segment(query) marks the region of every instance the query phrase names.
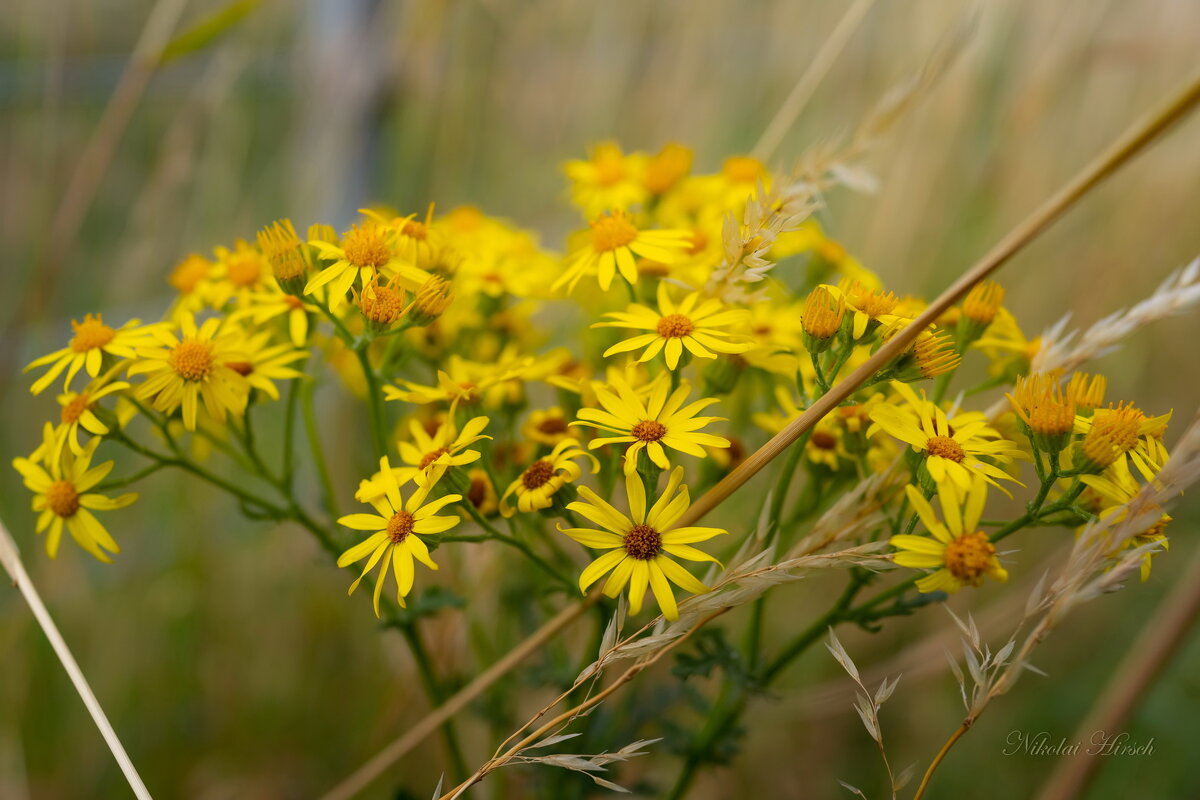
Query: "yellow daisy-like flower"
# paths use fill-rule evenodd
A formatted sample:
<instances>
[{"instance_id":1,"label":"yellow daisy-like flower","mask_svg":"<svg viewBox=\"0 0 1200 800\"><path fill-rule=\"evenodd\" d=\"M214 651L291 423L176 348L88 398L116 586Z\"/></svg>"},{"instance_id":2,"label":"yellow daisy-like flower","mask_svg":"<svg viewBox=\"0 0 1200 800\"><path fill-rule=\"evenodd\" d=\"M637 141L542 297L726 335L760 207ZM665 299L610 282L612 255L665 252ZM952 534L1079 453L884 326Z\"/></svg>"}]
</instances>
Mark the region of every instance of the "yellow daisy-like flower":
<instances>
[{"instance_id":1,"label":"yellow daisy-like flower","mask_svg":"<svg viewBox=\"0 0 1200 800\"><path fill-rule=\"evenodd\" d=\"M564 171L571 183L570 192L571 200L590 219L606 211L624 209L643 203L648 198L648 191L643 182L647 158L641 154L625 155L618 144L611 142L602 142L592 147L589 159L568 161L564 166Z\"/></svg>"},{"instance_id":2,"label":"yellow daisy-like flower","mask_svg":"<svg viewBox=\"0 0 1200 800\"><path fill-rule=\"evenodd\" d=\"M589 243L569 256L565 270L550 288L556 291L565 284L571 292L583 276L595 272L602 290L608 291L617 272L631 285L635 285L638 277L636 255L665 265L680 260L691 246L692 232L685 230L640 230L626 212L619 210L602 215L591 222L591 238Z\"/></svg>"},{"instance_id":3,"label":"yellow daisy-like flower","mask_svg":"<svg viewBox=\"0 0 1200 800\"><path fill-rule=\"evenodd\" d=\"M648 586L667 620L678 620L678 609L670 582L693 594L706 592L709 588L668 556L694 561L719 563L716 558L690 545L729 533L719 528L695 527L672 528L691 504L688 489L682 485L683 467L677 467L672 473L664 492L648 510L644 486L637 475L626 476L629 516L624 514L586 487L580 487L579 492L584 501L570 503L567 508L598 525L604 530L560 527L560 531L584 546L607 551L584 569L580 576L580 589L584 591L603 576L610 573L602 592L615 599L628 585L631 613L639 614Z\"/></svg>"},{"instance_id":4,"label":"yellow daisy-like flower","mask_svg":"<svg viewBox=\"0 0 1200 800\"><path fill-rule=\"evenodd\" d=\"M1092 495L1097 516L1115 524L1124 520L1128 515L1127 504L1142 490L1125 461L1116 461L1100 475L1084 475L1079 478L1089 489ZM1128 539L1118 548L1109 554L1110 558L1118 558L1123 550L1154 543L1160 545L1163 550L1168 549L1169 543L1164 531L1173 518L1163 512L1157 521L1149 528ZM1150 550L1143 556L1140 568L1140 576L1143 583L1149 577L1155 552Z\"/></svg>"},{"instance_id":5,"label":"yellow daisy-like flower","mask_svg":"<svg viewBox=\"0 0 1200 800\"><path fill-rule=\"evenodd\" d=\"M89 466L101 439L93 438L77 458L67 451L62 459L50 460L47 469L26 458L15 458L12 465L22 476L26 487L35 493L31 506L39 515L36 526L37 533L48 532L46 547L49 557L56 558L65 527L80 546L100 561L110 563L109 553L118 553L120 549L116 542L91 511L96 510L113 510L127 506L137 499L137 493L129 493L113 498L89 491L107 476L115 464L112 460L94 467Z\"/></svg>"},{"instance_id":6,"label":"yellow daisy-like flower","mask_svg":"<svg viewBox=\"0 0 1200 800\"><path fill-rule=\"evenodd\" d=\"M499 501L495 488L487 471L480 468L471 468L468 473L468 485L466 501L471 503L480 515L487 517L496 513L499 507Z\"/></svg>"},{"instance_id":7,"label":"yellow daisy-like flower","mask_svg":"<svg viewBox=\"0 0 1200 800\"><path fill-rule=\"evenodd\" d=\"M1074 433L1083 435L1078 450L1079 466L1089 472L1098 472L1119 461L1131 460L1141 474L1148 480L1152 480L1167 460L1168 454L1161 438L1173 412L1155 417L1148 417L1139 409L1128 403L1095 410L1091 417L1080 415L1075 416Z\"/></svg>"},{"instance_id":8,"label":"yellow daisy-like flower","mask_svg":"<svg viewBox=\"0 0 1200 800\"><path fill-rule=\"evenodd\" d=\"M232 250L224 247L215 248L216 260L211 276L212 281L207 299L214 308L220 309L231 300L235 300L239 308L247 305L252 294L263 291L271 282L273 275L271 265L261 250L245 241L239 239Z\"/></svg>"},{"instance_id":9,"label":"yellow daisy-like flower","mask_svg":"<svg viewBox=\"0 0 1200 800\"><path fill-rule=\"evenodd\" d=\"M307 346L310 330L309 315L319 313L319 307L303 301L298 297L279 291L268 291L254 294L250 296L247 304L229 315L230 322L240 322L248 318L254 326L260 326L276 318L284 318L290 339L295 348Z\"/></svg>"},{"instance_id":10,"label":"yellow daisy-like flower","mask_svg":"<svg viewBox=\"0 0 1200 800\"><path fill-rule=\"evenodd\" d=\"M238 349L244 357L226 362L226 366L244 378L250 387L257 388L276 401L281 397L273 381L280 380L298 379L303 377L303 372L289 365L308 357L308 351L293 348L290 343L270 344L273 334L268 330L245 337L240 342Z\"/></svg>"},{"instance_id":11,"label":"yellow daisy-like flower","mask_svg":"<svg viewBox=\"0 0 1200 800\"><path fill-rule=\"evenodd\" d=\"M70 451L77 456L83 456L84 449L79 440L80 428L96 437L108 434L110 430L96 415L93 410L100 399L111 394L120 392L131 387L128 382L121 381L104 384L98 380L81 392L70 392L60 395L57 399L61 407L60 423L55 432L56 444L54 451L53 460L57 460L64 446L69 446Z\"/></svg>"},{"instance_id":12,"label":"yellow daisy-like flower","mask_svg":"<svg viewBox=\"0 0 1200 800\"><path fill-rule=\"evenodd\" d=\"M916 394L909 385L893 380L892 388L907 401L909 408L902 408L889 403L878 404L869 412L873 423L867 434L871 437L880 429L925 455L925 466L940 490L953 485L961 494L971 486L972 473L982 474L990 481L1015 479L997 466L981 460L978 456L987 456L1006 463L1019 453L1014 443L1002 439L988 424L986 416L981 413L962 414L955 417L951 426L943 409Z\"/></svg>"},{"instance_id":13,"label":"yellow daisy-like flower","mask_svg":"<svg viewBox=\"0 0 1200 800\"><path fill-rule=\"evenodd\" d=\"M74 334L68 346L35 360L25 367L25 372L49 364L50 368L30 387L33 395L39 394L66 370L64 390L68 389L75 375L82 369L93 379L100 374L105 354L124 359L136 358L138 348L152 342L154 334L168 327L161 322L141 327L138 320L131 320L121 327L116 329L104 324L100 314L87 314L82 322L73 320L71 324Z\"/></svg>"},{"instance_id":14,"label":"yellow daisy-like flower","mask_svg":"<svg viewBox=\"0 0 1200 800\"><path fill-rule=\"evenodd\" d=\"M313 239L308 243L315 248L322 260L335 262L323 269L306 284L303 294L313 294L319 287L329 284L330 302L340 302L358 277L365 284L377 273L394 278L407 289L415 290L429 277L428 273L399 259L396 248L396 232L388 226L375 221L369 221L361 226L354 226L343 234L341 243L337 244L319 239Z\"/></svg>"},{"instance_id":15,"label":"yellow daisy-like flower","mask_svg":"<svg viewBox=\"0 0 1200 800\"><path fill-rule=\"evenodd\" d=\"M536 409L531 412L529 417L521 429L522 435L527 439L551 447L570 437L569 421L564 411L558 407L554 407L547 409Z\"/></svg>"},{"instance_id":16,"label":"yellow daisy-like flower","mask_svg":"<svg viewBox=\"0 0 1200 800\"><path fill-rule=\"evenodd\" d=\"M385 400L398 400L419 404L442 402L472 404L482 401L485 406L496 407L506 402L516 403L522 399L521 381L528 376L536 361L532 356L522 355L514 345L507 348L490 363L471 361L452 354L445 363L445 369L438 370L438 384L431 386L405 380L398 381L400 386L383 386Z\"/></svg>"},{"instance_id":17,"label":"yellow daisy-like flower","mask_svg":"<svg viewBox=\"0 0 1200 800\"><path fill-rule=\"evenodd\" d=\"M410 422L411 441L398 442L399 455L410 466L396 469L393 473L401 484L411 479L422 486L434 472L440 474L449 468L473 463L481 457L479 451L466 449L477 441L493 439L482 433L491 420L486 416L478 416L470 419L459 432L453 422L454 412L453 407L445 420L432 434L416 419Z\"/></svg>"},{"instance_id":18,"label":"yellow daisy-like flower","mask_svg":"<svg viewBox=\"0 0 1200 800\"><path fill-rule=\"evenodd\" d=\"M699 457L705 457L704 447L729 447L730 442L725 438L699 431L712 422L724 420L719 417L696 417L697 412L719 401L715 398L705 398L683 406L691 387L685 382L672 392L662 377L654 382L645 400L622 378L615 376L610 388L599 388L595 394L603 409L589 408L580 409L577 420L570 424L588 426L617 435L595 439L589 443L589 449L595 449L606 444L631 443L625 453L625 475L636 472L638 455L644 448L651 462L664 470L670 467L664 447Z\"/></svg>"},{"instance_id":19,"label":"yellow daisy-like flower","mask_svg":"<svg viewBox=\"0 0 1200 800\"><path fill-rule=\"evenodd\" d=\"M923 594L938 591L954 593L964 586L980 586L985 575L1004 583L1009 573L998 563L995 547L984 532L977 529L986 501L987 483L981 475L976 474L971 482L964 501L959 493L952 491L938 492L944 521L939 520L928 500L912 485L905 487L908 499L932 537L904 534L891 537L890 543L900 551L894 557L895 562L902 566L937 570L916 582L916 586Z\"/></svg>"},{"instance_id":20,"label":"yellow daisy-like flower","mask_svg":"<svg viewBox=\"0 0 1200 800\"><path fill-rule=\"evenodd\" d=\"M503 516L510 517L518 511L527 513L551 507L554 495L566 484L577 480L583 472L575 460L582 458L590 460L593 474L599 470L599 462L595 457L582 449L578 441L571 439L564 439L557 444L549 454L534 462L515 480L509 485L500 501L500 510ZM517 504L515 508L509 503L509 498L515 494Z\"/></svg>"},{"instance_id":21,"label":"yellow daisy-like flower","mask_svg":"<svg viewBox=\"0 0 1200 800\"><path fill-rule=\"evenodd\" d=\"M143 359L130 367L129 375L148 373L148 378L135 389L139 397L146 400L153 399L153 407L169 415L181 407L184 426L189 432L196 429L197 410L201 399L209 415L216 421L223 422L228 411L241 416L244 411L248 397L250 384L245 377L229 365L248 362L245 343L235 327L222 331L222 320L211 317L198 328L192 315L186 313L179 321L181 338L169 331L155 331L159 346L139 348L139 354Z\"/></svg>"},{"instance_id":22,"label":"yellow daisy-like flower","mask_svg":"<svg viewBox=\"0 0 1200 800\"><path fill-rule=\"evenodd\" d=\"M613 321L596 323L591 327L612 327L648 330L654 332L637 335L605 350L604 357L645 347L638 361L647 362L663 351L668 369L676 369L685 350L700 358L715 359L717 353L741 353L754 348L754 344L735 340L736 336L723 328L743 323L750 317L746 309L726 309L718 299L712 298L700 301L700 293L691 293L677 305L671 301L665 283L659 282L657 289L658 311L635 302L626 312L613 312L606 315Z\"/></svg>"},{"instance_id":23,"label":"yellow daisy-like flower","mask_svg":"<svg viewBox=\"0 0 1200 800\"><path fill-rule=\"evenodd\" d=\"M373 597L375 615L379 617L379 602L384 582L390 567L397 584L397 601L401 607L405 607L405 598L411 590L415 579L414 559L434 570L439 569L420 536L441 533L457 525L461 518L457 516L437 516L438 512L446 506L462 499L461 495L449 494L427 503L428 496L436 483L436 478L415 489L406 502L402 497L398 483L393 479L384 458L381 463L385 495L371 503L378 514L358 513L340 517L338 523L353 530L373 531L369 537L346 550L338 559L338 566L343 567L367 558L367 563L359 577L351 585L347 594L352 594L366 575L382 561Z\"/></svg>"}]
</instances>

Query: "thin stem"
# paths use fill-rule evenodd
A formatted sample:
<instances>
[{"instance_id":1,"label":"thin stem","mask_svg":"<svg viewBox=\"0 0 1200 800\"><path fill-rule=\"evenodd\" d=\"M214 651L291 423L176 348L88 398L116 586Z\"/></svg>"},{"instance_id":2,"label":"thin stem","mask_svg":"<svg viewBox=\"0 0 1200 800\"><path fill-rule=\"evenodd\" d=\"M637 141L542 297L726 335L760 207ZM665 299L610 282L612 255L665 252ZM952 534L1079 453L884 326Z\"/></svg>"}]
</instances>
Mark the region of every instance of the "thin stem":
<instances>
[{"instance_id":1,"label":"thin stem","mask_svg":"<svg viewBox=\"0 0 1200 800\"><path fill-rule=\"evenodd\" d=\"M443 703L446 697L427 649L416 625L411 622L399 624L399 629L407 642L422 681L425 691L435 707ZM452 721L447 720L441 728L447 749L456 775L466 775L469 771L465 756L454 725Z\"/></svg>"},{"instance_id":2,"label":"thin stem","mask_svg":"<svg viewBox=\"0 0 1200 800\"><path fill-rule=\"evenodd\" d=\"M151 796L124 748L83 673L45 606L23 565L15 542L5 527L0 522L0 562L24 598L47 639L109 748L138 800L151 800Z\"/></svg>"},{"instance_id":3,"label":"thin stem","mask_svg":"<svg viewBox=\"0 0 1200 800\"><path fill-rule=\"evenodd\" d=\"M934 772L944 759L951 748L970 728L970 722L964 721L947 740L929 765L914 795L913 800L919 800L924 795Z\"/></svg>"},{"instance_id":4,"label":"thin stem","mask_svg":"<svg viewBox=\"0 0 1200 800\"><path fill-rule=\"evenodd\" d=\"M325 456L315 415L314 402L315 385L309 383L302 392L302 413L306 435L318 476L323 488L326 510L332 520L341 516L334 486Z\"/></svg>"}]
</instances>

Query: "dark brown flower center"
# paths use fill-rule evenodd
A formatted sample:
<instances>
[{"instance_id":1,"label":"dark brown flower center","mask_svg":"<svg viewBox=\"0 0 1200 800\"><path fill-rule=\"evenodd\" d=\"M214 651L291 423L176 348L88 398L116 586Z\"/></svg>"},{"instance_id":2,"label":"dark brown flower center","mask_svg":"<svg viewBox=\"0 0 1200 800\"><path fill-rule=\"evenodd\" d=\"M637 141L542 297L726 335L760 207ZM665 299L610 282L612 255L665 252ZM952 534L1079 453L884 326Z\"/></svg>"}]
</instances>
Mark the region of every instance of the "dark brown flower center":
<instances>
[{"instance_id":1,"label":"dark brown flower center","mask_svg":"<svg viewBox=\"0 0 1200 800\"><path fill-rule=\"evenodd\" d=\"M449 448L443 447L429 452L425 454L418 465L420 469L424 469L434 462L441 456L449 452Z\"/></svg>"},{"instance_id":2,"label":"dark brown flower center","mask_svg":"<svg viewBox=\"0 0 1200 800\"><path fill-rule=\"evenodd\" d=\"M823 450L835 450L838 441L834 435L826 431L817 431L812 434L811 441L812 445L818 449Z\"/></svg>"},{"instance_id":3,"label":"dark brown flower center","mask_svg":"<svg viewBox=\"0 0 1200 800\"><path fill-rule=\"evenodd\" d=\"M532 490L540 487L547 483L554 474L554 469L553 464L549 461L544 459L533 463L522 475L522 481L525 488Z\"/></svg>"},{"instance_id":4,"label":"dark brown flower center","mask_svg":"<svg viewBox=\"0 0 1200 800\"><path fill-rule=\"evenodd\" d=\"M567 432L568 428L566 421L560 417L549 417L540 422L537 426L537 430L544 434L558 434Z\"/></svg>"},{"instance_id":5,"label":"dark brown flower center","mask_svg":"<svg viewBox=\"0 0 1200 800\"><path fill-rule=\"evenodd\" d=\"M662 536L656 529L644 524L637 524L624 535L624 546L628 554L632 557L639 560L651 560L658 555L662 547Z\"/></svg>"}]
</instances>

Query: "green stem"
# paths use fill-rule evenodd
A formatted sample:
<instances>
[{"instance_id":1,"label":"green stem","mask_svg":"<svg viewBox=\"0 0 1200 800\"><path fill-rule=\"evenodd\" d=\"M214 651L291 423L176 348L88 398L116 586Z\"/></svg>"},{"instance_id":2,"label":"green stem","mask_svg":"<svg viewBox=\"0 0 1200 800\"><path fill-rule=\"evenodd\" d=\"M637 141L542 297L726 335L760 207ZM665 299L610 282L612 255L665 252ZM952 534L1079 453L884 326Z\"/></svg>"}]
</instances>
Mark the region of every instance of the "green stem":
<instances>
[{"instance_id":1,"label":"green stem","mask_svg":"<svg viewBox=\"0 0 1200 800\"><path fill-rule=\"evenodd\" d=\"M309 443L311 453L324 493L326 510L332 520L341 517L334 486L321 442L315 414L314 401L315 384L307 384L302 394L302 413L306 435Z\"/></svg>"},{"instance_id":2,"label":"green stem","mask_svg":"<svg viewBox=\"0 0 1200 800\"><path fill-rule=\"evenodd\" d=\"M468 500L459 504L486 533L486 538L505 544L518 550L549 575L562 584L570 592L577 592L577 586L570 578L562 574L552 565L540 556L527 544L512 536L507 536L490 524ZM440 541L471 541L466 536L442 537Z\"/></svg>"},{"instance_id":3,"label":"green stem","mask_svg":"<svg viewBox=\"0 0 1200 800\"><path fill-rule=\"evenodd\" d=\"M398 626L408 645L419 673L426 693L435 707L440 706L448 696L437 677L436 672L425 645L415 624L410 621ZM459 741L453 721L447 720L442 727L442 733L452 762L455 775L462 776L470 774L462 747Z\"/></svg>"},{"instance_id":4,"label":"green stem","mask_svg":"<svg viewBox=\"0 0 1200 800\"><path fill-rule=\"evenodd\" d=\"M372 436L377 458L383 458L387 453L387 437L385 415L378 377L375 371L371 366L367 352L367 344L362 344L354 349L367 383L367 395Z\"/></svg>"}]
</instances>

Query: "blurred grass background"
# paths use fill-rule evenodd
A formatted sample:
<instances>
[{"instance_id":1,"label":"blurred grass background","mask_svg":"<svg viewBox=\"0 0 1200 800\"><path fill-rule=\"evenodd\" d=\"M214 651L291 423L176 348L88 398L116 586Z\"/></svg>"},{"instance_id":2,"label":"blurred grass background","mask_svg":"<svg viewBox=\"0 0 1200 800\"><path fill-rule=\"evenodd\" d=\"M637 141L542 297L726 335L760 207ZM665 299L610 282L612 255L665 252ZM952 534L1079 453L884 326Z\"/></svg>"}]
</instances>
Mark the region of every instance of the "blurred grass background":
<instances>
[{"instance_id":1,"label":"blurred grass background","mask_svg":"<svg viewBox=\"0 0 1200 800\"><path fill-rule=\"evenodd\" d=\"M846 6L812 0L593 3L501 0L390 3L341 0L264 3L213 44L154 72L74 237L56 237L52 221L154 3L129 0L8 0L0 37L0 241L0 450L6 459L33 449L42 419L58 413L51 394L32 399L20 366L62 344L70 319L88 312L156 318L171 296L164 278L179 257L247 236L277 216L342 225L371 200L414 211L470 203L544 232L551 247L576 223L564 202L560 163L602 137L649 150L672 138L695 147L701 170L751 147ZM166 473L144 484L142 501L110 519L124 551L113 566L98 565L71 547L51 563L33 534L27 493L13 471L0 472L0 513L21 543L30 570L147 782L160 798L310 797L332 784L414 721L425 707L403 647L344 597L345 579L300 531L245 521L225 497ZM1004 0L983 7L975 42L942 84L869 160L882 185L873 197L834 192L821 216L833 234L898 292L935 292L1133 120L1195 71L1200 5L1184 0ZM1191 120L1091 196L1001 272L1010 306L1031 336L1070 310L1081 325L1135 301L1200 250L1200 121ZM1194 546L1195 502L1178 512L1170 555L1157 560L1150 582L1088 606L1035 660L1051 677L1027 676L958 746L938 775L934 796L1026 797L1051 770L1053 759L1001 755L1011 729L1069 736L1158 602L1182 574ZM125 797L121 776L16 592L0 599L0 798ZM756 704L740 757L697 781L693 797L845 797L839 777L882 797L877 755L850 708L833 661L816 650L796 666L775 700ZM803 114L773 162L783 169L810 144L849 130L884 91L916 70L938 36L966 10L963 3L877 3ZM1110 761L1088 797L1198 797L1200 778L1192 764L1200 698L1200 638L1194 635L1142 705L1129 730L1138 741L1156 737L1154 756ZM1110 394L1155 412L1176 408L1176 433L1191 419L1200 385L1193 368L1200 324L1190 315L1144 331L1098 365L1110 378ZM940 650L931 650L932 667L904 678L883 719L894 765L925 764L962 715ZM877 636L848 632L843 639L861 665L882 664L948 623L937 611L894 622ZM435 738L409 756L366 797L428 796L443 756ZM468 676L479 670L465 653L465 615L450 611L429 627L436 658ZM824 580L778 590L772 602L778 635L837 588ZM956 598L955 609L975 612L994 639L1008 634L1003 604L1017 587ZM1031 583L1061 541L1038 541L1035 531L1012 557L1014 575ZM670 782L677 765L659 752L627 768L627 781ZM330 399L323 408L329 431L356 430L362 420ZM488 784L516 796L542 773L513 769ZM347 445L334 456L351 489L364 456ZM204 18L222 4L195 0L184 5L179 30ZM466 726L473 761L495 746L485 727Z\"/></svg>"}]
</instances>

